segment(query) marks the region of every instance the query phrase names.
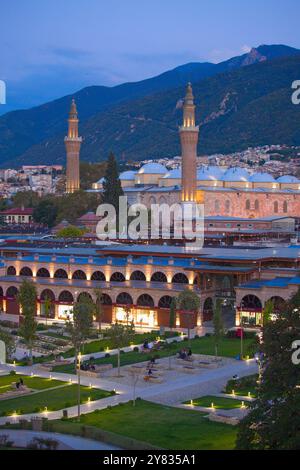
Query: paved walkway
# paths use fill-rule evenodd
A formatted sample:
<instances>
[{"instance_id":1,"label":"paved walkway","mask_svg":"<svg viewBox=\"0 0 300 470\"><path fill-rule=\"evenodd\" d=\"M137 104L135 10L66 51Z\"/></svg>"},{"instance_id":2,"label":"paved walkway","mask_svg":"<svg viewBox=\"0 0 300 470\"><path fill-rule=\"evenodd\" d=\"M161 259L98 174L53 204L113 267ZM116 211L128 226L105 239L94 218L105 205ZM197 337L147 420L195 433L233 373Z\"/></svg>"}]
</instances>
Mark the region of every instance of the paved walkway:
<instances>
[{"instance_id":1,"label":"paved walkway","mask_svg":"<svg viewBox=\"0 0 300 470\"><path fill-rule=\"evenodd\" d=\"M9 439L13 441L15 447L26 447L29 442L35 437L47 439L53 439L59 442L58 450L120 450L120 448L111 445L106 443L102 442L65 434L45 432L40 432L24 430L14 430L0 429L0 435L7 435Z\"/></svg>"},{"instance_id":2,"label":"paved walkway","mask_svg":"<svg viewBox=\"0 0 300 470\"><path fill-rule=\"evenodd\" d=\"M255 361L242 362L233 360L227 365L218 369L203 371L196 375L183 377L179 375L177 379L167 382L147 387L144 382L136 387L136 396L155 402L170 405L180 404L184 401L208 394L219 393L229 378L236 374L240 376L248 375L257 372L257 366ZM122 402L124 403L132 399L133 391L133 387L114 382L110 380L82 377L81 384L86 385L91 384L96 387L108 390L116 389L117 395L106 398L81 405L81 413L84 414L100 409L104 409L108 406L114 406ZM50 412L36 413L22 415L22 418L27 419L37 416L46 416L50 420L62 418L62 410ZM2 366L0 370L5 370L8 372L12 369L30 375L34 368L30 367L20 367ZM67 381L70 379L74 380L74 376L69 374L51 373L51 377ZM18 421L19 417L10 417L0 417L0 424L4 424L9 421L14 422ZM68 408L68 416L73 417L77 416L77 406ZM43 377L49 377L49 373L38 373Z\"/></svg>"}]
</instances>

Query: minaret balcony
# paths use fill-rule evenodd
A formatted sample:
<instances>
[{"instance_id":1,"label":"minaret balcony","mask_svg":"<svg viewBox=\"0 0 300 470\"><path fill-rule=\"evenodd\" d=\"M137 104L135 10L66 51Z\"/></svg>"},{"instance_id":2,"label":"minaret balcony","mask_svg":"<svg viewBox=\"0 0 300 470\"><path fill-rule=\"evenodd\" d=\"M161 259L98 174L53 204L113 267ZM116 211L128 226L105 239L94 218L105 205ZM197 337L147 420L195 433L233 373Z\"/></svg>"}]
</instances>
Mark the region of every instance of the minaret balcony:
<instances>
[{"instance_id":1,"label":"minaret balcony","mask_svg":"<svg viewBox=\"0 0 300 470\"><path fill-rule=\"evenodd\" d=\"M82 137L71 137L65 136L64 141L69 141L78 142L82 142Z\"/></svg>"}]
</instances>

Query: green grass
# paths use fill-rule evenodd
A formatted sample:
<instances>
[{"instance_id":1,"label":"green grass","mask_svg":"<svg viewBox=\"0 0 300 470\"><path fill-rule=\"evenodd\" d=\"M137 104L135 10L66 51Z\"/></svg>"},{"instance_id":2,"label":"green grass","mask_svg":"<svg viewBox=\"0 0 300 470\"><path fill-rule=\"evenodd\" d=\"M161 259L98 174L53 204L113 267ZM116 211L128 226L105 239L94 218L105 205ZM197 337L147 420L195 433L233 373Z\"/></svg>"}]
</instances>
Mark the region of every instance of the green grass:
<instances>
[{"instance_id":1,"label":"green grass","mask_svg":"<svg viewBox=\"0 0 300 470\"><path fill-rule=\"evenodd\" d=\"M236 396L247 396L250 391L252 399L257 397L257 384L258 376L259 375L255 374L254 375L246 376L241 378L236 381L233 380L229 380L225 388L224 392L227 393L231 394L233 389Z\"/></svg>"},{"instance_id":2,"label":"green grass","mask_svg":"<svg viewBox=\"0 0 300 470\"><path fill-rule=\"evenodd\" d=\"M242 401L234 399L224 397L208 396L204 396L193 400L193 404L194 406L205 407L210 408L212 403L214 404L214 408L219 409L229 410L234 409L241 408L242 402ZM191 402L189 401L184 403L186 404L190 404ZM245 406L247 406L247 403L245 403Z\"/></svg>"},{"instance_id":3,"label":"green grass","mask_svg":"<svg viewBox=\"0 0 300 470\"><path fill-rule=\"evenodd\" d=\"M36 390L42 390L55 387L66 384L67 383L59 380L43 378L34 376L30 376L18 374L10 375L0 376L0 394L3 393L7 386L10 391L12 382L17 382L22 377L24 384L29 388Z\"/></svg>"},{"instance_id":4,"label":"green grass","mask_svg":"<svg viewBox=\"0 0 300 470\"><path fill-rule=\"evenodd\" d=\"M77 397L78 387L76 383L71 385L67 385L62 388L43 391L39 393L0 401L0 416L12 415L15 411L19 414L36 413L42 411L47 407L48 411L54 411L73 406L77 404ZM81 386L81 403L86 403L89 397L93 401L108 397L114 394L114 392L110 392L98 389Z\"/></svg>"},{"instance_id":5,"label":"green grass","mask_svg":"<svg viewBox=\"0 0 300 470\"><path fill-rule=\"evenodd\" d=\"M214 342L212 337L204 337L191 340L191 346L192 352L196 354L211 355L215 355ZM226 357L234 357L238 355L240 350L240 340L237 338L224 338L219 347L219 355ZM121 365L128 365L145 361L152 356L133 351L131 352L121 354ZM181 348L189 346L188 345L187 341L178 343L169 344L162 350L154 354L159 358L168 357L177 353ZM117 355L112 355L107 358L95 359L92 363L99 364L112 364L115 368L117 365ZM57 366L54 369L55 372L74 373L75 369L73 364ZM245 352L247 348L254 341L251 339L244 339Z\"/></svg>"},{"instance_id":6,"label":"green grass","mask_svg":"<svg viewBox=\"0 0 300 470\"><path fill-rule=\"evenodd\" d=\"M141 400L138 400L134 408L131 402L103 410L99 410L81 417L81 423L89 426L93 426L99 428L149 443L160 448L175 450L227 450L235 448L236 430L234 427L219 423L210 422L203 413L160 405ZM72 420L69 420L70 426L72 426Z\"/></svg>"}]
</instances>

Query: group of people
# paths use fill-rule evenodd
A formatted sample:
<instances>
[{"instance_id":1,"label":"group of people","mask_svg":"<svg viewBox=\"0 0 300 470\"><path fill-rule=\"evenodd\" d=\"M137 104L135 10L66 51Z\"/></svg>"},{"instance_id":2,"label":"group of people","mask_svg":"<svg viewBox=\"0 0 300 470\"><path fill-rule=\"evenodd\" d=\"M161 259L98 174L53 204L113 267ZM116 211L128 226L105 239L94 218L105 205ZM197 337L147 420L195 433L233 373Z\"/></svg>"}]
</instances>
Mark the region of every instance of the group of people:
<instances>
[{"instance_id":1,"label":"group of people","mask_svg":"<svg viewBox=\"0 0 300 470\"><path fill-rule=\"evenodd\" d=\"M143 350L149 350L149 352L152 348L153 350L154 344L152 341L145 340L143 344Z\"/></svg>"},{"instance_id":2,"label":"group of people","mask_svg":"<svg viewBox=\"0 0 300 470\"><path fill-rule=\"evenodd\" d=\"M192 351L189 347L189 349L183 348L178 353L178 358L184 360L191 360L192 356Z\"/></svg>"},{"instance_id":3,"label":"group of people","mask_svg":"<svg viewBox=\"0 0 300 470\"><path fill-rule=\"evenodd\" d=\"M80 369L84 371L94 371L96 370L95 365L89 362L90 363L85 363L87 362L80 364Z\"/></svg>"}]
</instances>

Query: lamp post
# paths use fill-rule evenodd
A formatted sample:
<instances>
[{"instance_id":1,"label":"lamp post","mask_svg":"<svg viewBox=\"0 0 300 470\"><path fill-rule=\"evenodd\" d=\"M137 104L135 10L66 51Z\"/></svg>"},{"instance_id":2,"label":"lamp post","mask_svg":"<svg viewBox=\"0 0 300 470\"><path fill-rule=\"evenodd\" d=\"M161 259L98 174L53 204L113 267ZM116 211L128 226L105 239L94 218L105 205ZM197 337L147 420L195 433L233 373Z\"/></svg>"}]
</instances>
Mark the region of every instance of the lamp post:
<instances>
[{"instance_id":1,"label":"lamp post","mask_svg":"<svg viewBox=\"0 0 300 470\"><path fill-rule=\"evenodd\" d=\"M77 418L79 422L80 421L80 417L81 411L80 412L81 396L81 385L80 380L81 362L81 353L80 351L77 357L77 369L78 387L78 414Z\"/></svg>"}]
</instances>

